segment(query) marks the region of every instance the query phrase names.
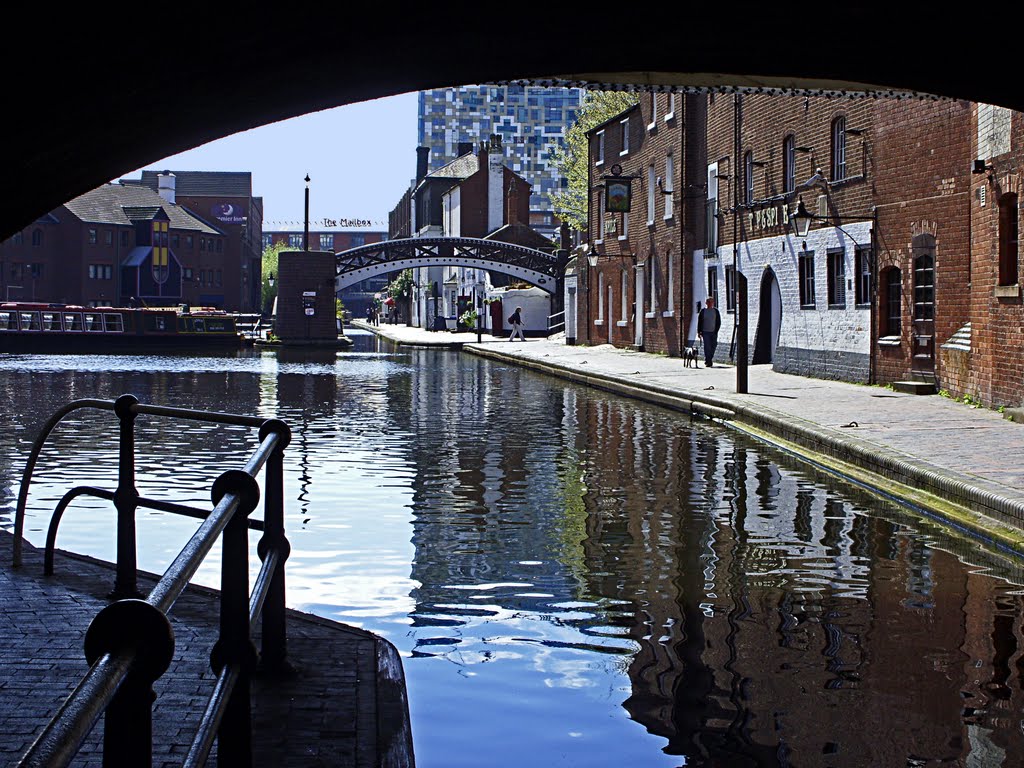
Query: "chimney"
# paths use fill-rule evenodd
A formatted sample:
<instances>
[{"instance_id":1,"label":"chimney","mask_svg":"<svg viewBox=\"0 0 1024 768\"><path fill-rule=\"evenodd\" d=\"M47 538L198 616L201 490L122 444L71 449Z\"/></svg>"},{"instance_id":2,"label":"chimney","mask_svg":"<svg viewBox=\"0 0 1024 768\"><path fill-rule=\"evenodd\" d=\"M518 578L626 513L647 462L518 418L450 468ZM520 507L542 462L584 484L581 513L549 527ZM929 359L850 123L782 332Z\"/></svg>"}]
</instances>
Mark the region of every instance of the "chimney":
<instances>
[{"instance_id":1,"label":"chimney","mask_svg":"<svg viewBox=\"0 0 1024 768\"><path fill-rule=\"evenodd\" d=\"M168 170L166 170L158 174L158 194L167 202L171 204L176 204L176 176Z\"/></svg>"},{"instance_id":2,"label":"chimney","mask_svg":"<svg viewBox=\"0 0 1024 768\"><path fill-rule=\"evenodd\" d=\"M492 144L489 148L485 143L483 155L486 152L487 176L487 231L492 232L502 226L504 222L504 189L503 185L504 171L504 159L499 147L495 152Z\"/></svg>"},{"instance_id":3,"label":"chimney","mask_svg":"<svg viewBox=\"0 0 1024 768\"><path fill-rule=\"evenodd\" d=\"M518 187L513 177L510 182L506 198L506 222L509 226L519 224L518 209L519 200L518 199Z\"/></svg>"},{"instance_id":4,"label":"chimney","mask_svg":"<svg viewBox=\"0 0 1024 768\"><path fill-rule=\"evenodd\" d=\"M473 142L459 142L457 146L457 156L461 157L473 151Z\"/></svg>"},{"instance_id":5,"label":"chimney","mask_svg":"<svg viewBox=\"0 0 1024 768\"><path fill-rule=\"evenodd\" d=\"M430 147L421 146L416 148L417 156L417 164L415 180L417 184L428 174Z\"/></svg>"}]
</instances>

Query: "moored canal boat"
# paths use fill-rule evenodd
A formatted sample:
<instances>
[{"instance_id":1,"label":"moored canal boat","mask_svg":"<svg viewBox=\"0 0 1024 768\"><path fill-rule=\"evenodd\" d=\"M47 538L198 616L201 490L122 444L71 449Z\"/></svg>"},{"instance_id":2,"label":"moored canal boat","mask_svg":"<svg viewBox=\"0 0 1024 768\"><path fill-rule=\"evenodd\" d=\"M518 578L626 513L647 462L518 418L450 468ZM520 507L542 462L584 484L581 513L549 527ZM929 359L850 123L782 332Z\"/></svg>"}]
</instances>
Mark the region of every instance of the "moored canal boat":
<instances>
[{"instance_id":1,"label":"moored canal boat","mask_svg":"<svg viewBox=\"0 0 1024 768\"><path fill-rule=\"evenodd\" d=\"M177 307L143 308L121 307L93 307L40 303L9 302L0 304L0 352L40 353L63 352L90 354L132 350L156 351L166 349L224 349L241 347L246 340L238 330L234 316L216 309L191 309L184 305Z\"/></svg>"}]
</instances>

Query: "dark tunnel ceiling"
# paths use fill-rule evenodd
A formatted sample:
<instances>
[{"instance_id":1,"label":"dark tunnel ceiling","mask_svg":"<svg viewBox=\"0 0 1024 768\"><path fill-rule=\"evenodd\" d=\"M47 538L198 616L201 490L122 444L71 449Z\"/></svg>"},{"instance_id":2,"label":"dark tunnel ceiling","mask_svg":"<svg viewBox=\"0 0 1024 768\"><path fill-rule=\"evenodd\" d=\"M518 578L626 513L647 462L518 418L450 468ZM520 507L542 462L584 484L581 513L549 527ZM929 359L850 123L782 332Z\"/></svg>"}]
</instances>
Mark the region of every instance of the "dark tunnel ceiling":
<instances>
[{"instance_id":1,"label":"dark tunnel ceiling","mask_svg":"<svg viewBox=\"0 0 1024 768\"><path fill-rule=\"evenodd\" d=\"M966 51L969 31L963 19L925 15L895 3L809 4L801 21L794 5L732 3L711 8L631 8L602 11L560 5L531 16L530 4L490 6L425 5L414 10L276 10L254 18L246 5L236 12L212 15L180 6L161 6L162 16L140 15L138 5L98 11L86 6L43 25L21 28L0 51L4 67L7 122L2 164L6 178L0 237L9 236L45 212L102 183L167 156L240 131L322 109L427 88L474 83L548 79L642 85L727 86L921 93L986 102L1019 109L1024 103L1020 90L983 76L963 57L946 53L949 48Z\"/></svg>"}]
</instances>

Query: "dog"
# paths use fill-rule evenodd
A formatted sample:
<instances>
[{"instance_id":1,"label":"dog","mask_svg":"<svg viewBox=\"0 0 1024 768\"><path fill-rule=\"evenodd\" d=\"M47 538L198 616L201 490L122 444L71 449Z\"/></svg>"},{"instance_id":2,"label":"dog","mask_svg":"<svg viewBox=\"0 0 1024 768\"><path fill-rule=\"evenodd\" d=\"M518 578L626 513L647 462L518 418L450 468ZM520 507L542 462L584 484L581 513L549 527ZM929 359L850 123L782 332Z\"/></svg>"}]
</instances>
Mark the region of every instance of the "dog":
<instances>
[{"instance_id":1,"label":"dog","mask_svg":"<svg viewBox=\"0 0 1024 768\"><path fill-rule=\"evenodd\" d=\"M698 358L699 356L697 346L688 346L683 348L683 352L684 366L688 368L690 367L697 368Z\"/></svg>"}]
</instances>

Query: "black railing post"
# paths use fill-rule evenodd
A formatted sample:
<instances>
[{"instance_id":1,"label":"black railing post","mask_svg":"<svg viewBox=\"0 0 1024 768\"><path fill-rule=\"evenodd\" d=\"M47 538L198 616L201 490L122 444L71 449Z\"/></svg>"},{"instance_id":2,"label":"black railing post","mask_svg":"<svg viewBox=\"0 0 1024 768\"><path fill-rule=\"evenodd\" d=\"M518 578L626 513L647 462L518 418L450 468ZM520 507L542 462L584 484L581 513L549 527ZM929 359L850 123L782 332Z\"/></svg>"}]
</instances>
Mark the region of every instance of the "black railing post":
<instances>
[{"instance_id":1,"label":"black railing post","mask_svg":"<svg viewBox=\"0 0 1024 768\"><path fill-rule=\"evenodd\" d=\"M278 434L279 440L266 465L264 512L264 534L258 545L258 553L261 561L265 561L270 551L277 551L279 562L272 576L262 616L261 666L267 670L287 669L287 642L285 600L285 564L290 552L290 546L285 535L284 518L284 450L290 441L291 431L283 421L269 420L260 428L260 440L264 439L271 433Z\"/></svg>"},{"instance_id":2,"label":"black railing post","mask_svg":"<svg viewBox=\"0 0 1024 768\"><path fill-rule=\"evenodd\" d=\"M156 697L152 685L168 668L174 652L174 634L167 617L158 609L141 600L129 599L111 604L101 611L90 625L85 638L85 655L91 666L107 654L135 653L135 658L126 677L117 690L105 713L103 760L103 768L149 768L152 764L152 707Z\"/></svg>"},{"instance_id":3,"label":"black railing post","mask_svg":"<svg viewBox=\"0 0 1024 768\"><path fill-rule=\"evenodd\" d=\"M219 675L224 667L237 665L239 674L229 698L218 731L218 766L245 768L252 765L250 695L250 676L256 665L256 652L250 637L248 551L248 516L257 506L259 499L259 486L252 476L242 470L229 470L218 477L213 489L213 502L216 507L227 493L239 496L239 504L223 532L222 543L220 637L211 654L211 667Z\"/></svg>"},{"instance_id":4,"label":"black railing post","mask_svg":"<svg viewBox=\"0 0 1024 768\"><path fill-rule=\"evenodd\" d=\"M135 445L134 426L136 415L134 408L139 402L133 395L125 394L116 399L114 406L115 413L120 420L118 485L114 495L113 502L117 512L116 575L112 598L141 597L137 584L136 527L135 517L137 507L138 493L135 483Z\"/></svg>"}]
</instances>

